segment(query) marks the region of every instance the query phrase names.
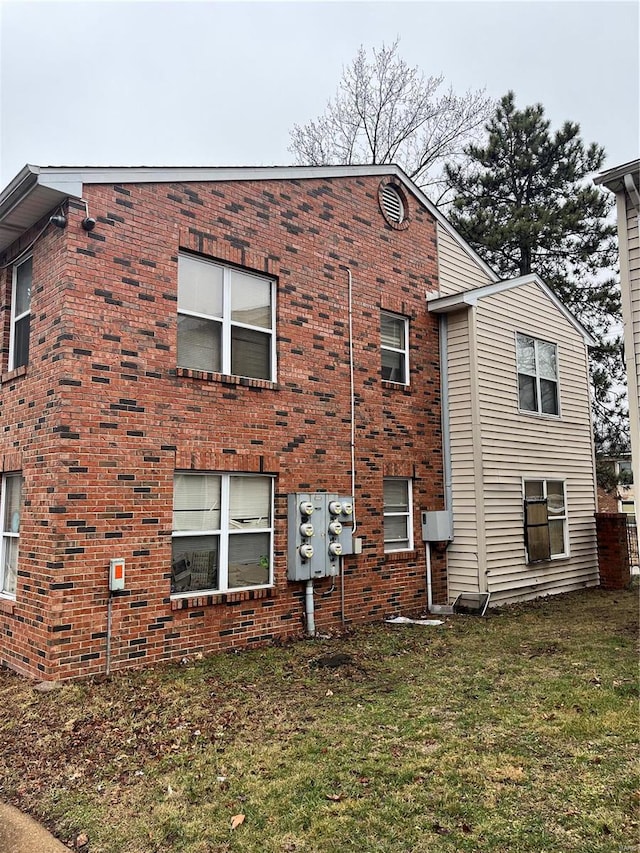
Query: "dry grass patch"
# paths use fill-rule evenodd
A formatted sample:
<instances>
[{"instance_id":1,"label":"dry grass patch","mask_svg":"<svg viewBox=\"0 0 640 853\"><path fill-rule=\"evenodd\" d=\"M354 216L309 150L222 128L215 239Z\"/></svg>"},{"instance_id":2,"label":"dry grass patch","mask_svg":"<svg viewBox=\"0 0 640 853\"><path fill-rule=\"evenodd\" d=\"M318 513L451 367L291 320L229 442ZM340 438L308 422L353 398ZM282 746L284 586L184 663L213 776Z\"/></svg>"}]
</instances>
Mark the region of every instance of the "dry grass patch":
<instances>
[{"instance_id":1,"label":"dry grass patch","mask_svg":"<svg viewBox=\"0 0 640 853\"><path fill-rule=\"evenodd\" d=\"M0 796L43 820L64 841L86 831L91 853L295 853L463 851L590 853L636 850L638 793L637 595L593 590L491 612L488 618L454 617L438 628L381 625L359 629L332 641L305 641L285 647L217 655L200 661L69 684L49 694L37 694L30 683L7 671L0 672ZM345 656L335 669L315 665L326 654Z\"/></svg>"}]
</instances>

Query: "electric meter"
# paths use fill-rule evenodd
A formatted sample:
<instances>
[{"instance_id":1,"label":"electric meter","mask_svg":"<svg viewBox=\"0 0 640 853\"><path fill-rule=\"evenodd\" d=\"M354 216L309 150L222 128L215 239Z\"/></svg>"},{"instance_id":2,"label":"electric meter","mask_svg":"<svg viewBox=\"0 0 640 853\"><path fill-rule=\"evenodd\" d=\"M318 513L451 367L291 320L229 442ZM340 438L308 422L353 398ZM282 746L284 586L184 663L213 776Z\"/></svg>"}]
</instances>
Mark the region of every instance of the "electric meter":
<instances>
[{"instance_id":1,"label":"electric meter","mask_svg":"<svg viewBox=\"0 0 640 853\"><path fill-rule=\"evenodd\" d=\"M328 507L330 514L336 516L340 515L342 511L342 504L338 501L330 501Z\"/></svg>"},{"instance_id":2,"label":"electric meter","mask_svg":"<svg viewBox=\"0 0 640 853\"><path fill-rule=\"evenodd\" d=\"M309 501L302 501L299 508L302 516L311 516L314 510L313 504Z\"/></svg>"},{"instance_id":3,"label":"electric meter","mask_svg":"<svg viewBox=\"0 0 640 853\"><path fill-rule=\"evenodd\" d=\"M329 533L333 536L339 536L341 533L343 528L341 522L333 520L328 526Z\"/></svg>"},{"instance_id":4,"label":"electric meter","mask_svg":"<svg viewBox=\"0 0 640 853\"><path fill-rule=\"evenodd\" d=\"M314 550L312 544L305 543L299 547L299 552L301 557L306 560L313 557Z\"/></svg>"},{"instance_id":5,"label":"electric meter","mask_svg":"<svg viewBox=\"0 0 640 853\"><path fill-rule=\"evenodd\" d=\"M331 557L336 557L342 555L343 549L341 542L331 542L329 546L329 553Z\"/></svg>"},{"instance_id":6,"label":"electric meter","mask_svg":"<svg viewBox=\"0 0 640 853\"><path fill-rule=\"evenodd\" d=\"M308 522L300 524L299 529L301 536L305 538L309 538L313 536L314 532L314 528L312 524Z\"/></svg>"},{"instance_id":7,"label":"electric meter","mask_svg":"<svg viewBox=\"0 0 640 853\"><path fill-rule=\"evenodd\" d=\"M353 512L353 506L351 503L347 502L343 502L342 505L342 513L346 516L351 516Z\"/></svg>"}]
</instances>

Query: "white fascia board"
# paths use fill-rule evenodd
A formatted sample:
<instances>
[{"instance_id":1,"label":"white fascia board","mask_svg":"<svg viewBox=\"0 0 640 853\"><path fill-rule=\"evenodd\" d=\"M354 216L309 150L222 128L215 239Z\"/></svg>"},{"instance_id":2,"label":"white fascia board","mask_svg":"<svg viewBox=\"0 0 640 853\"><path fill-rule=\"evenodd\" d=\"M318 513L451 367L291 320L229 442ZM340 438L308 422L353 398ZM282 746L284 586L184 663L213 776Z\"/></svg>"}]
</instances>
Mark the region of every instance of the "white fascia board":
<instances>
[{"instance_id":1,"label":"white fascia board","mask_svg":"<svg viewBox=\"0 0 640 853\"><path fill-rule=\"evenodd\" d=\"M603 185L614 192L619 192L621 189L621 183L626 175L637 175L640 171L640 159L637 159L621 165L607 170L595 176L594 181L596 185Z\"/></svg>"},{"instance_id":2,"label":"white fascia board","mask_svg":"<svg viewBox=\"0 0 640 853\"><path fill-rule=\"evenodd\" d=\"M583 338L587 346L592 347L597 346L597 342L588 331L551 290L537 274L529 274L515 278L501 281L449 296L428 300L428 310L433 313L446 313L477 305L479 300L525 285L534 284L542 290L558 310Z\"/></svg>"}]
</instances>

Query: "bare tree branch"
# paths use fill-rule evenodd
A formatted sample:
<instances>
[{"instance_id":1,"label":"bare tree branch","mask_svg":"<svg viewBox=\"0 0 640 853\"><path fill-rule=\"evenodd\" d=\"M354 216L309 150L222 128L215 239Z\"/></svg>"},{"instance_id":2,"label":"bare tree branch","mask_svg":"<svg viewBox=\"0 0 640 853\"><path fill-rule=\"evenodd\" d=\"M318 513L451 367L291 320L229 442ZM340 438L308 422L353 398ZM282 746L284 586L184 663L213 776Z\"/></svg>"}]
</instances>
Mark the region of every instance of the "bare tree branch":
<instances>
[{"instance_id":1,"label":"bare tree branch","mask_svg":"<svg viewBox=\"0 0 640 853\"><path fill-rule=\"evenodd\" d=\"M370 60L362 46L349 66L345 67L333 99L329 101L322 116L303 125L294 125L290 135L290 150L298 164L326 165L341 164L373 164L396 163L424 190L428 187L435 203L440 204L445 201L444 161L463 163L464 147L473 141L495 106L482 90L468 91L459 97L451 90L439 95L443 80L442 75L426 77L418 67L410 67L399 55L399 42L373 50Z\"/></svg>"}]
</instances>

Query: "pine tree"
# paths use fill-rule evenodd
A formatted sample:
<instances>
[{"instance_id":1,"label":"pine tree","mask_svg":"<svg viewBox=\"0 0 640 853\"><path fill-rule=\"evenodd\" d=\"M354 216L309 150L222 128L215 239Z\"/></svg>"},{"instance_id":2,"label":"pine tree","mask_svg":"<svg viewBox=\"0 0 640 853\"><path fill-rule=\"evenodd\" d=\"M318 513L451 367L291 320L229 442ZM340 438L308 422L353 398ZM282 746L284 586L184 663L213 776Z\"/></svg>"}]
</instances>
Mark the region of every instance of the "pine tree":
<instances>
[{"instance_id":1,"label":"pine tree","mask_svg":"<svg viewBox=\"0 0 640 853\"><path fill-rule=\"evenodd\" d=\"M624 388L625 377L620 334L621 312L619 285L610 275L616 260L615 225L611 220L612 199L590 181L590 176L603 166L605 151L595 143L586 147L581 139L579 125L568 121L553 134L541 104L517 110L513 91L504 96L486 126L486 145L470 145L465 149L470 161L465 165L448 164L445 172L455 197L449 215L454 227L503 278L537 273L599 342L591 352L592 396L596 449L617 454L628 446L628 427Z\"/></svg>"}]
</instances>

